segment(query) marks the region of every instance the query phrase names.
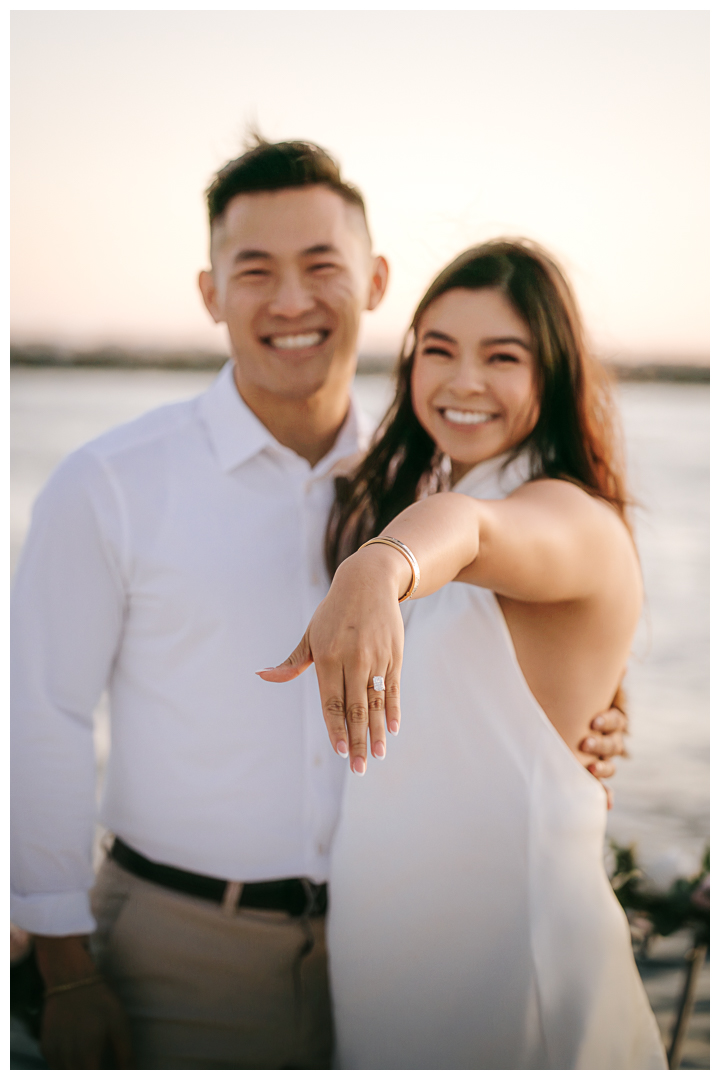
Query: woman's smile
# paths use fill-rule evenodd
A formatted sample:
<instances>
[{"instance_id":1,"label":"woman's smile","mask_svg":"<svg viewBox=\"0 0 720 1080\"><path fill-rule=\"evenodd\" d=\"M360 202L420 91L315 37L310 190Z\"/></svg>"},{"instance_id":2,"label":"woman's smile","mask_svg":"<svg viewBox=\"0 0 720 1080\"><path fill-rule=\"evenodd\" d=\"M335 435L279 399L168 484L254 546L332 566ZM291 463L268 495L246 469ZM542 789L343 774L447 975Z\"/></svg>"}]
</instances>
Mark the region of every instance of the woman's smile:
<instances>
[{"instance_id":1,"label":"woman's smile","mask_svg":"<svg viewBox=\"0 0 720 1080\"><path fill-rule=\"evenodd\" d=\"M457 407L447 406L440 406L437 410L445 421L447 423L453 426L458 426L466 428L479 426L487 424L497 418L497 414L492 412L481 410L470 410Z\"/></svg>"}]
</instances>

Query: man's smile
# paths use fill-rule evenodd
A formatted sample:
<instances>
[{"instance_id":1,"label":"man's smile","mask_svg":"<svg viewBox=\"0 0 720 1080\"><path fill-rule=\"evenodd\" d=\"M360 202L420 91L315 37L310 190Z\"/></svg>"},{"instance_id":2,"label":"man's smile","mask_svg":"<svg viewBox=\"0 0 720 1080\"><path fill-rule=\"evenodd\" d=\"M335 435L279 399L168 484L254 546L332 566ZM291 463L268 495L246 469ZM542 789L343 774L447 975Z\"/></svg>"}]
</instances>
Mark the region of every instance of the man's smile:
<instances>
[{"instance_id":1,"label":"man's smile","mask_svg":"<svg viewBox=\"0 0 720 1080\"><path fill-rule=\"evenodd\" d=\"M272 348L282 350L297 350L315 347L323 343L328 338L330 331L325 329L292 334L282 334L268 335L261 338L262 342Z\"/></svg>"}]
</instances>

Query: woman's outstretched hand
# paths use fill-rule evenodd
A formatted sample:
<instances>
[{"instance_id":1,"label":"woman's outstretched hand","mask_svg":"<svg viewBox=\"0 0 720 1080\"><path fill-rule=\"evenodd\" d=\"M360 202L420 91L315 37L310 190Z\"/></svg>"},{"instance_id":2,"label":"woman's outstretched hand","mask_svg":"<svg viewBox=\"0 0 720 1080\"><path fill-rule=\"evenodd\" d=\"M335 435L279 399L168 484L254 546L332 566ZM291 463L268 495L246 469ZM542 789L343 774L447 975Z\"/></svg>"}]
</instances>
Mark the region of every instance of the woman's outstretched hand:
<instances>
[{"instance_id":1,"label":"woman's outstretched hand","mask_svg":"<svg viewBox=\"0 0 720 1080\"><path fill-rule=\"evenodd\" d=\"M384 545L372 545L357 552L338 568L327 596L317 609L299 645L283 664L256 672L267 682L284 682L294 679L314 663L318 680L323 713L333 749L341 756L350 758L350 766L355 773L363 774L366 770L368 730L372 755L381 760L386 753L385 720L390 733L397 734L400 723L400 678L404 639L404 627L397 599L407 590L411 574L405 556ZM381 678L385 689L376 689L372 681Z\"/></svg>"}]
</instances>

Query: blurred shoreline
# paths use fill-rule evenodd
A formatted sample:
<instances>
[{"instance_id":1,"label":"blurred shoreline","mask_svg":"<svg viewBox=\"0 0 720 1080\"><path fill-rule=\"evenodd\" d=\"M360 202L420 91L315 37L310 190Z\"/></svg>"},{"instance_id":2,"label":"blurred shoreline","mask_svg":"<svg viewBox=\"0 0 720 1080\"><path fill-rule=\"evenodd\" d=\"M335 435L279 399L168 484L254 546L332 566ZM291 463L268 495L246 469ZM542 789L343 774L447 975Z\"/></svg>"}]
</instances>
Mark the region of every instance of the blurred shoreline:
<instances>
[{"instance_id":1,"label":"blurred shoreline","mask_svg":"<svg viewBox=\"0 0 720 1080\"><path fill-rule=\"evenodd\" d=\"M73 368L115 368L160 370L215 371L220 369L227 359L225 354L200 350L127 349L114 347L81 350L42 344L10 345L10 363L14 366ZM603 357L604 364L621 381L644 382L648 381L706 383L710 381L709 358L684 359L680 358L630 357ZM361 353L358 360L358 372L362 374L387 374L393 370L397 358L392 353Z\"/></svg>"}]
</instances>

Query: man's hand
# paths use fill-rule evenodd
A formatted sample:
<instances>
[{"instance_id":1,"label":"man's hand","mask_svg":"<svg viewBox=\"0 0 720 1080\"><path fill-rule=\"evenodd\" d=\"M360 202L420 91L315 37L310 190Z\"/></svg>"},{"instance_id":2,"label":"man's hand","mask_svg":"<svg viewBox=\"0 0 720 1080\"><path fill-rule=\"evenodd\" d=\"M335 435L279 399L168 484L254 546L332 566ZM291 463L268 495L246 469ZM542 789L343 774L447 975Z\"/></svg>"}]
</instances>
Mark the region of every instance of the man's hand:
<instances>
[{"instance_id":1,"label":"man's hand","mask_svg":"<svg viewBox=\"0 0 720 1080\"><path fill-rule=\"evenodd\" d=\"M50 995L46 1000L41 1029L41 1051L52 1069L67 1069L133 1068L133 1064L128 1021L119 1000L106 984L99 982ZM36 937L36 956L47 990L86 979L98 974L81 937L40 937Z\"/></svg>"},{"instance_id":2,"label":"man's hand","mask_svg":"<svg viewBox=\"0 0 720 1080\"><path fill-rule=\"evenodd\" d=\"M618 756L627 756L623 737L627 732L627 717L623 709L615 705L607 711L594 718L590 725L591 733L585 736L579 746L579 750L596 758L585 767L601 782L613 776L615 772L615 764L612 759ZM612 809L613 801L612 789L603 784L606 789L608 801L608 809Z\"/></svg>"}]
</instances>

